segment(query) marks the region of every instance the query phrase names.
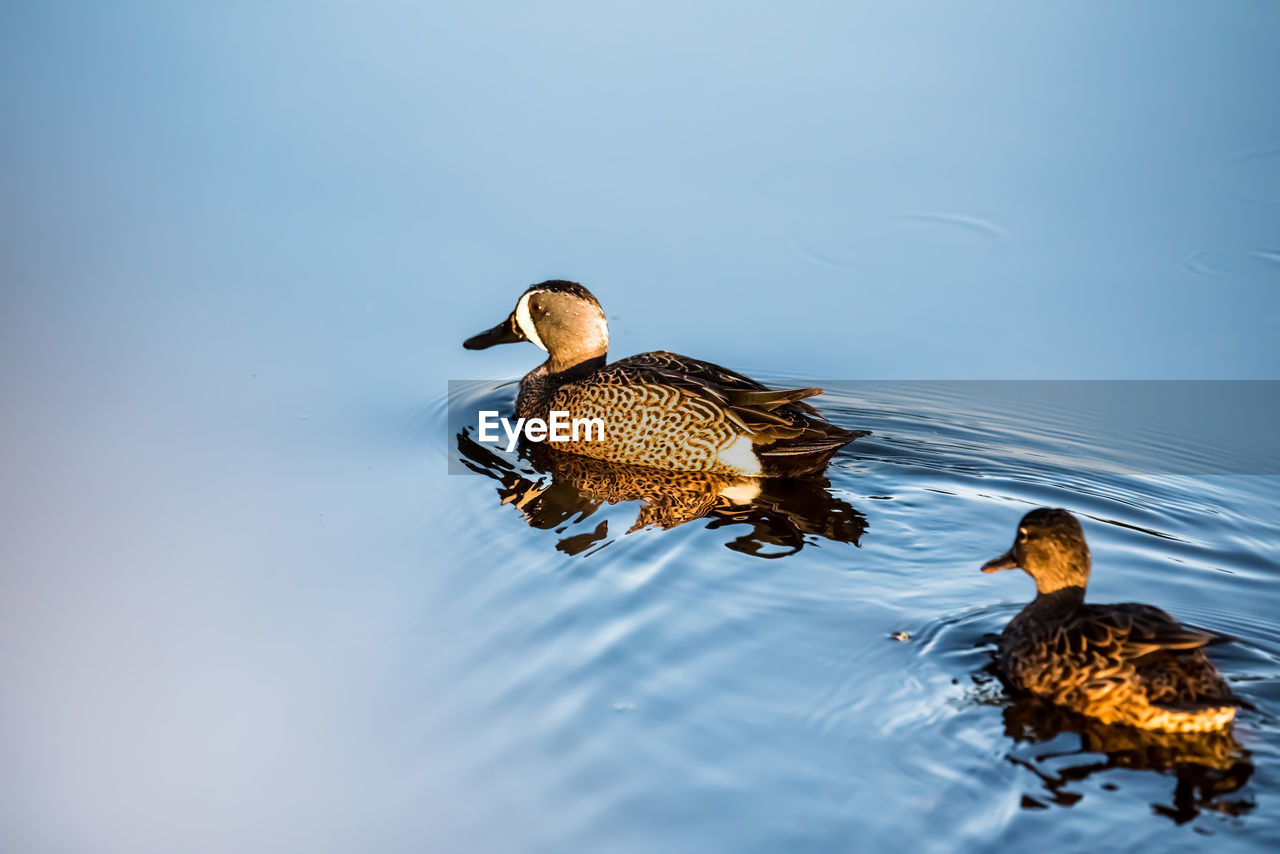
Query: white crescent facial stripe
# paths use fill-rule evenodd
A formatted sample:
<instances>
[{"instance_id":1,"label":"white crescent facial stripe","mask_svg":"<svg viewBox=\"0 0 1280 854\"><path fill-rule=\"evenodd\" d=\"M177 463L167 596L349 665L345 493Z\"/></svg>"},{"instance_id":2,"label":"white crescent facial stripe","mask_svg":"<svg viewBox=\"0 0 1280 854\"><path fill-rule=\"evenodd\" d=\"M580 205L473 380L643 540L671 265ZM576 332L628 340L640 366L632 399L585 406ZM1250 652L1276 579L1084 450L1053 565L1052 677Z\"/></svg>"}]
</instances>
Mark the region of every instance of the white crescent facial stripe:
<instances>
[{"instance_id":1,"label":"white crescent facial stripe","mask_svg":"<svg viewBox=\"0 0 1280 854\"><path fill-rule=\"evenodd\" d=\"M517 305L515 313L517 323L526 338L545 352L547 349L538 335L530 313L529 304L530 294L526 293L520 299Z\"/></svg>"}]
</instances>

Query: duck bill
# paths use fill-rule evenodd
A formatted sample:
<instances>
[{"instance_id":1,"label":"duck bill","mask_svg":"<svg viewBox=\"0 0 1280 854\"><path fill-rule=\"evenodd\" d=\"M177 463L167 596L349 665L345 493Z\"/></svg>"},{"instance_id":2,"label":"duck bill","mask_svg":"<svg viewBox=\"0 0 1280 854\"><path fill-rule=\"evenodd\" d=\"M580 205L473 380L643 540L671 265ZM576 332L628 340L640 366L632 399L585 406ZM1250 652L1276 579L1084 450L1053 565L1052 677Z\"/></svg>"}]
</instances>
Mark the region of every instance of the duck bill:
<instances>
[{"instance_id":1,"label":"duck bill","mask_svg":"<svg viewBox=\"0 0 1280 854\"><path fill-rule=\"evenodd\" d=\"M988 561L982 565L981 570L984 573L991 573L1002 570L1015 569L1020 567L1015 557L1012 549L1011 549L1000 556Z\"/></svg>"},{"instance_id":2,"label":"duck bill","mask_svg":"<svg viewBox=\"0 0 1280 854\"><path fill-rule=\"evenodd\" d=\"M463 343L464 348L471 350L482 350L499 344L514 343L527 340L517 325L514 314L512 314L499 324L490 329L469 338Z\"/></svg>"}]
</instances>

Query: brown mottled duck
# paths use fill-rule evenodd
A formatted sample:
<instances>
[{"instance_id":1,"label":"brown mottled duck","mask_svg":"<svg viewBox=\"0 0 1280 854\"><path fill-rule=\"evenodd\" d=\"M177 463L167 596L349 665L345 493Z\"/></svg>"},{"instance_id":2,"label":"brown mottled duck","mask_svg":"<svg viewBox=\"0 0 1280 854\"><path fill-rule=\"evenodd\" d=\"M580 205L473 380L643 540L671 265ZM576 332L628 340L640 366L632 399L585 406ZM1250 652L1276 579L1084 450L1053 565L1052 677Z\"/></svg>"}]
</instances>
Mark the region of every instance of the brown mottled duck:
<instances>
[{"instance_id":1,"label":"brown mottled duck","mask_svg":"<svg viewBox=\"0 0 1280 854\"><path fill-rule=\"evenodd\" d=\"M741 374L715 364L663 351L641 353L606 365L609 337L605 314L596 298L582 284L554 279L528 288L504 322L463 342L466 349L484 349L497 344L529 341L548 353L546 361L522 379L517 400L517 417L546 419L551 411L568 412L571 418L602 418L605 435L558 443L557 449L607 461L662 469L753 476L801 476L820 473L839 449L867 432L839 428L824 420L804 399L820 394L821 388L773 390Z\"/></svg>"},{"instance_id":2,"label":"brown mottled duck","mask_svg":"<svg viewBox=\"0 0 1280 854\"><path fill-rule=\"evenodd\" d=\"M1094 605L1083 602L1092 562L1080 522L1066 510L1042 508L1025 514L1011 550L981 566L984 573L1020 567L1035 580L1038 595L1004 628L998 643L998 666L1013 688L1048 698L1059 705L1108 723L1175 732L1207 732L1228 726L1242 702L1236 698L1203 649L1235 638L1180 624L1166 612L1144 603Z\"/></svg>"}]
</instances>

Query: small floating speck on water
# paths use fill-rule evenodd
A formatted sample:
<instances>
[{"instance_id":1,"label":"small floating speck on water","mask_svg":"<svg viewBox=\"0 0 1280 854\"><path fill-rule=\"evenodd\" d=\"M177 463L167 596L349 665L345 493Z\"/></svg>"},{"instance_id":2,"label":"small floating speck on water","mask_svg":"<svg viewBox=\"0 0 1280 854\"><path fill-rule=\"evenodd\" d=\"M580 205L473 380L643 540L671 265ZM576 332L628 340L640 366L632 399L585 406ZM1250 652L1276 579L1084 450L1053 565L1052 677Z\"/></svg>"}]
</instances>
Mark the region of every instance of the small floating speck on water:
<instances>
[{"instance_id":1,"label":"small floating speck on water","mask_svg":"<svg viewBox=\"0 0 1280 854\"><path fill-rule=\"evenodd\" d=\"M899 631L892 633L890 637L894 640L900 642L907 642L910 638L910 633L907 631Z\"/></svg>"},{"instance_id":2,"label":"small floating speck on water","mask_svg":"<svg viewBox=\"0 0 1280 854\"><path fill-rule=\"evenodd\" d=\"M615 702L612 707L615 712L624 713L628 713L634 711L636 708L635 704L627 701L622 701L618 702Z\"/></svg>"}]
</instances>

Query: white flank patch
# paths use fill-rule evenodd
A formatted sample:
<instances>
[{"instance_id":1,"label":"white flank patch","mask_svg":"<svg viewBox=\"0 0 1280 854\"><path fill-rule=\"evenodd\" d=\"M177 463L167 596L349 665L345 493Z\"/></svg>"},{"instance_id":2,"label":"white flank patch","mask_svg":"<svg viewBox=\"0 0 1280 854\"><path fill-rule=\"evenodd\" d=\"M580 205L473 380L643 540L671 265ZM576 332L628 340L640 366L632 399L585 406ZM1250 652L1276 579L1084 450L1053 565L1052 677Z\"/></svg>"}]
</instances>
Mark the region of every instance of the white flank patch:
<instances>
[{"instance_id":1,"label":"white flank patch","mask_svg":"<svg viewBox=\"0 0 1280 854\"><path fill-rule=\"evenodd\" d=\"M759 482L754 480L748 481L743 480L733 483L719 491L719 496L737 504L746 504L756 499L761 491Z\"/></svg>"},{"instance_id":2,"label":"white flank patch","mask_svg":"<svg viewBox=\"0 0 1280 854\"><path fill-rule=\"evenodd\" d=\"M530 314L529 305L530 294L526 293L519 300L515 314L517 323L526 338L542 350L548 350L539 337Z\"/></svg>"},{"instance_id":3,"label":"white flank patch","mask_svg":"<svg viewBox=\"0 0 1280 854\"><path fill-rule=\"evenodd\" d=\"M717 461L724 465L728 466L745 475L753 476L762 474L760 463L753 450L753 442L749 436L740 435L726 448L719 451L717 455Z\"/></svg>"}]
</instances>

